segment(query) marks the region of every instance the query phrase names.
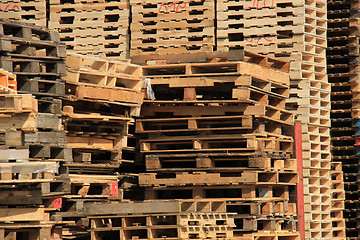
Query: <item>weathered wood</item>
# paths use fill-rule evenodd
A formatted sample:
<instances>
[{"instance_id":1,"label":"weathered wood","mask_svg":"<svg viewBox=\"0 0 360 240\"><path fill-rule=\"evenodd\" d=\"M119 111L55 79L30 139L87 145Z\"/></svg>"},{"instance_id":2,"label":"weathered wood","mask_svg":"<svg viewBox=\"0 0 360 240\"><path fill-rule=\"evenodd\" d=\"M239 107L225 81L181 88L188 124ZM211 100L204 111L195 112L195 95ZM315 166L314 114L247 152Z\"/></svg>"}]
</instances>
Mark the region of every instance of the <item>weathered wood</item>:
<instances>
[{"instance_id":1,"label":"weathered wood","mask_svg":"<svg viewBox=\"0 0 360 240\"><path fill-rule=\"evenodd\" d=\"M0 204L3 205L30 205L35 204L39 205L42 204L42 194L40 189L38 190L26 190L6 189L1 189L0 194Z\"/></svg>"},{"instance_id":2,"label":"weathered wood","mask_svg":"<svg viewBox=\"0 0 360 240\"><path fill-rule=\"evenodd\" d=\"M0 215L0 222L15 221L17 222L22 221L40 221L44 220L44 208L1 208Z\"/></svg>"},{"instance_id":3,"label":"weathered wood","mask_svg":"<svg viewBox=\"0 0 360 240\"><path fill-rule=\"evenodd\" d=\"M130 202L110 203L98 204L89 202L85 202L83 212L90 215L107 215L130 214L137 214L160 213L173 213L180 212L180 206L178 201L152 201L148 202Z\"/></svg>"},{"instance_id":4,"label":"weathered wood","mask_svg":"<svg viewBox=\"0 0 360 240\"><path fill-rule=\"evenodd\" d=\"M0 149L0 164L1 162L18 161L25 161L29 159L29 150L27 149Z\"/></svg>"}]
</instances>

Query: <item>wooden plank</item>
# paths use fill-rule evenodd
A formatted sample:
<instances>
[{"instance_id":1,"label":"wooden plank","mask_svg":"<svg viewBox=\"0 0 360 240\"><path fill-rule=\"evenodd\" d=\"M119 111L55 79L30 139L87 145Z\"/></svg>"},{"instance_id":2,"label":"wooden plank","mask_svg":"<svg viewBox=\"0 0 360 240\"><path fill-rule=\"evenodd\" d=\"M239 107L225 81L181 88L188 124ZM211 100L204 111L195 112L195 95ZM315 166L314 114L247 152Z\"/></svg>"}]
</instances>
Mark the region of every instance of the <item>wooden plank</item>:
<instances>
[{"instance_id":1,"label":"wooden plank","mask_svg":"<svg viewBox=\"0 0 360 240\"><path fill-rule=\"evenodd\" d=\"M144 94L139 92L134 91L124 88L110 88L106 87L87 84L82 84L72 85L67 82L66 87L67 91L79 98L84 98L100 100L106 100L116 102L120 102L138 104L142 104L144 96Z\"/></svg>"},{"instance_id":2,"label":"wooden plank","mask_svg":"<svg viewBox=\"0 0 360 240\"><path fill-rule=\"evenodd\" d=\"M3 205L36 205L34 204L38 205L42 204L42 193L40 189L36 190L26 190L6 189L2 189L0 192L0 204Z\"/></svg>"},{"instance_id":3,"label":"wooden plank","mask_svg":"<svg viewBox=\"0 0 360 240\"><path fill-rule=\"evenodd\" d=\"M0 222L17 221L15 222L24 221L43 221L45 216L44 213L44 208L1 208L0 215Z\"/></svg>"},{"instance_id":4,"label":"wooden plank","mask_svg":"<svg viewBox=\"0 0 360 240\"><path fill-rule=\"evenodd\" d=\"M29 158L29 149L0 149L0 163L4 162L15 161L27 161Z\"/></svg>"},{"instance_id":5,"label":"wooden plank","mask_svg":"<svg viewBox=\"0 0 360 240\"><path fill-rule=\"evenodd\" d=\"M244 54L243 50L235 50L228 52L201 52L196 54L190 53L179 53L177 54L171 53L164 55L154 54L144 55L132 56L131 58L132 62L140 65L144 65L148 64L151 65L151 62L155 62L161 60L165 60L167 64L188 63L203 62L207 62L211 59L216 58L226 59L228 61L240 61L244 59Z\"/></svg>"},{"instance_id":6,"label":"wooden plank","mask_svg":"<svg viewBox=\"0 0 360 240\"><path fill-rule=\"evenodd\" d=\"M93 215L109 215L132 214L139 214L162 213L175 213L180 212L180 206L178 201L152 201L148 202L130 202L108 203L104 203L100 204L89 202L85 202L83 210L84 214Z\"/></svg>"}]
</instances>

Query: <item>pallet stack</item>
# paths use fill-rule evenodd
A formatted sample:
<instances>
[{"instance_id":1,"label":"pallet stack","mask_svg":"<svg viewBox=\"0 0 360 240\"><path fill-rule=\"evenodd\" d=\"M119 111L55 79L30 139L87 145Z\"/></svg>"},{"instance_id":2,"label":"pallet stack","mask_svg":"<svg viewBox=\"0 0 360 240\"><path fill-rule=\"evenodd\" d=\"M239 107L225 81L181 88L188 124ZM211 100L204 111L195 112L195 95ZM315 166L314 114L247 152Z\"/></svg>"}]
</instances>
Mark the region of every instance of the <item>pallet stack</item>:
<instances>
[{"instance_id":1,"label":"pallet stack","mask_svg":"<svg viewBox=\"0 0 360 240\"><path fill-rule=\"evenodd\" d=\"M29 23L34 24L38 26L45 27L47 26L46 10L46 6L47 0L31 0L27 1L13 0L4 0L6 1L1 1L0 6L0 10L1 18L10 20L14 20Z\"/></svg>"},{"instance_id":2,"label":"pallet stack","mask_svg":"<svg viewBox=\"0 0 360 240\"><path fill-rule=\"evenodd\" d=\"M113 61L95 57L86 56L68 52L66 60L66 69L67 75L63 78L65 82L66 96L63 100L62 118L66 137L67 146L72 148L73 161L64 163L69 172L70 191L62 196L63 206L60 212L53 214L53 218L68 223L63 228L63 236L67 238L86 236L90 235L86 228L89 224L88 216L79 210L84 203L95 203L99 204L109 201L119 201L122 197L120 188L129 176L117 173L130 171L135 159L135 142L133 138L134 122L134 117L139 115L143 97L141 90L142 81L141 68L137 65L131 64L126 61Z\"/></svg>"},{"instance_id":3,"label":"pallet stack","mask_svg":"<svg viewBox=\"0 0 360 240\"><path fill-rule=\"evenodd\" d=\"M304 1L255 1L217 1L217 16L218 20L217 37L218 50L226 51L242 47L246 50L269 56L279 57L290 62L290 98L287 102L287 109L298 115L297 119L302 120L304 167L304 176L306 193L305 200L305 215L307 239L315 238L332 239L330 208L331 208L330 179L330 86L327 79L326 70L326 58L325 54L326 44L326 3L318 0Z\"/></svg>"},{"instance_id":4,"label":"pallet stack","mask_svg":"<svg viewBox=\"0 0 360 240\"><path fill-rule=\"evenodd\" d=\"M132 13L132 22L130 27L131 33L131 44L130 55L133 56L147 54L161 54L194 52L212 52L215 45L215 2L211 0L171 1L163 0L158 0L151 3L141 0L131 0L130 2Z\"/></svg>"},{"instance_id":5,"label":"pallet stack","mask_svg":"<svg viewBox=\"0 0 360 240\"><path fill-rule=\"evenodd\" d=\"M50 174L52 178L42 182L39 194L35 195L35 200L38 195L41 197L40 203L44 206L40 211L45 212L48 217L52 209L60 207L57 195L52 193L55 182L63 182L67 180L60 174L67 171L62 166L63 161L72 161L71 150L66 145L66 137L61 124L61 101L60 97L64 95L65 89L64 83L61 79L65 72L65 64L64 60L65 46L59 42L57 33L32 25L12 21L0 20L1 30L0 37L1 41L0 60L0 66L16 76L16 85L12 82L11 77L7 79L7 89L17 89L17 92L2 97L5 112L1 119L2 146L13 151L20 149L27 150L25 161L32 160L31 164L40 165L34 168L25 164L21 171L28 174L28 179L36 178L41 173L46 172L46 166L52 166ZM56 178L54 182L55 173L59 173ZM13 109L6 114L7 109ZM45 166L43 171L40 166ZM10 155L9 161L13 160ZM13 175L17 174L15 169ZM2 85L6 85L5 81Z\"/></svg>"},{"instance_id":6,"label":"pallet stack","mask_svg":"<svg viewBox=\"0 0 360 240\"><path fill-rule=\"evenodd\" d=\"M66 43L68 49L87 55L94 55L104 57L109 57L124 58L128 57L129 45L128 32L130 12L127 1L77 1L71 1L51 0L49 7L49 17L48 28L59 31L61 41Z\"/></svg>"},{"instance_id":7,"label":"pallet stack","mask_svg":"<svg viewBox=\"0 0 360 240\"><path fill-rule=\"evenodd\" d=\"M172 64L165 59L177 60L182 58L175 56L164 56L163 64L159 64L159 60L150 65L143 66L144 75L150 79L156 100L144 100L141 117L136 122L136 131L139 135L140 150L145 156L146 173L139 173L139 185L145 188L145 200L170 199L217 199L226 201L226 212L235 213L234 220L235 226L232 232L223 232L223 237L229 238L252 239L267 237L278 239L300 239L295 227L296 210L295 189L298 178L296 170L296 160L291 158L293 149L293 138L284 130L293 124L293 115L285 109L285 100L289 95L289 74L285 72L288 67L287 63L252 54L243 61L234 61L216 62L219 58L203 58L204 63L186 63ZM191 236L200 237L197 233L191 231ZM215 62L206 63L210 59Z\"/></svg>"},{"instance_id":8,"label":"pallet stack","mask_svg":"<svg viewBox=\"0 0 360 240\"><path fill-rule=\"evenodd\" d=\"M1 108L0 119L0 133L1 137L0 148L0 184L2 193L0 199L1 210L0 217L0 239L50 239L50 236L56 233L54 222L50 222L49 214L45 210L43 202L44 185L54 180L59 167L56 162L44 161L32 158L30 151L33 145L26 140L41 130L42 125L41 123L42 119L40 113L38 113L38 103L34 96L30 94L18 94L10 88L1 88L0 101ZM1 80L7 79L11 82L16 81L16 76L1 69L0 76Z\"/></svg>"},{"instance_id":9,"label":"pallet stack","mask_svg":"<svg viewBox=\"0 0 360 240\"><path fill-rule=\"evenodd\" d=\"M359 180L360 165L359 142L359 123L360 115L359 94L360 90L359 77L359 39L360 35L359 28L359 1L351 1L350 3L349 33L349 41L348 45L349 57L350 81L352 97L352 108L351 117L353 118L356 152L355 150L356 156L348 163L343 165L344 176L346 180L346 184L345 188L346 194L346 198L345 213L348 218L346 227L347 235L353 239L357 239L360 238L360 217L359 213L360 207L360 196L359 189L360 191ZM353 141L349 142L349 144L349 145L353 143Z\"/></svg>"},{"instance_id":10,"label":"pallet stack","mask_svg":"<svg viewBox=\"0 0 360 240\"><path fill-rule=\"evenodd\" d=\"M344 173L344 183L346 194L344 218L346 219L346 236L350 239L358 239L359 235L359 226L356 217L359 207L359 195L358 190L357 175L359 171L359 157L356 150L355 144L356 124L352 119L357 117L357 85L356 60L358 55L357 42L357 32L356 17L351 19L352 13L351 11L352 5L349 1L328 1L328 39L327 60L328 78L331 85L331 125L332 162L342 162L342 169Z\"/></svg>"}]
</instances>

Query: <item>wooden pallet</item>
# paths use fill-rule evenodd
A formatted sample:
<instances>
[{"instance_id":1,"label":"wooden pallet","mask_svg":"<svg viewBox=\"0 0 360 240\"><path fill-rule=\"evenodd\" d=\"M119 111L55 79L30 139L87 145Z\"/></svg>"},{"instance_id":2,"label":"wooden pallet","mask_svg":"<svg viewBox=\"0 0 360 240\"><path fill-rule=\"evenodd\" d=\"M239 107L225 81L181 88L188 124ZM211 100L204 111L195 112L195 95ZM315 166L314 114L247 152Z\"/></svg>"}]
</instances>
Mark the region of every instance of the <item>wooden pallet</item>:
<instances>
[{"instance_id":1,"label":"wooden pallet","mask_svg":"<svg viewBox=\"0 0 360 240\"><path fill-rule=\"evenodd\" d=\"M140 66L124 61L109 60L101 58L86 56L76 54L72 52L68 52L66 60L66 66L71 69L78 70L95 70L108 72L112 73L117 74L129 75L135 78L137 77L140 78L142 77L141 68Z\"/></svg>"},{"instance_id":2,"label":"wooden pallet","mask_svg":"<svg viewBox=\"0 0 360 240\"><path fill-rule=\"evenodd\" d=\"M222 152L241 152L245 153L261 151L270 152L282 151L290 153L292 150L292 144L293 140L290 138L271 138L251 136L242 135L233 135L193 136L158 138L140 139L140 148L142 153L169 153L192 152L207 152L211 151Z\"/></svg>"},{"instance_id":3,"label":"wooden pallet","mask_svg":"<svg viewBox=\"0 0 360 240\"><path fill-rule=\"evenodd\" d=\"M294 171L296 168L294 160L284 156L282 152L275 152L268 156L261 156L260 152L255 153L220 153L198 154L194 153L180 154L147 154L145 157L145 164L148 171L155 171L162 172L173 171L196 171L200 169L211 169L220 171L223 169L227 170L232 169L258 169L273 170L277 171L286 170Z\"/></svg>"},{"instance_id":4,"label":"wooden pallet","mask_svg":"<svg viewBox=\"0 0 360 240\"><path fill-rule=\"evenodd\" d=\"M217 173L195 172L190 173L186 172L180 172L164 174L158 173L139 173L139 185L147 187L152 186L172 186L195 185L216 185L251 184L256 184L257 186L274 184L279 185L283 184L288 185L297 184L297 174L295 173L277 172L279 173L269 172L263 172L245 171L240 172L225 172Z\"/></svg>"},{"instance_id":5,"label":"wooden pallet","mask_svg":"<svg viewBox=\"0 0 360 240\"><path fill-rule=\"evenodd\" d=\"M162 118L140 119L136 119L136 133L144 133L179 132L183 132L190 131L188 132L198 131L196 132L205 131L228 130L232 131L241 130L247 130L252 129L253 125L252 117L243 115L244 116L231 116L209 117L200 117L178 118Z\"/></svg>"},{"instance_id":6,"label":"wooden pallet","mask_svg":"<svg viewBox=\"0 0 360 240\"><path fill-rule=\"evenodd\" d=\"M209 237L213 238L220 237L232 237L232 232L231 227L234 226L231 214L227 213L216 213L214 214L210 213L198 214L194 213L190 216L184 215L145 216L138 216L117 218L113 217L112 219L102 219L102 222L97 219L91 219L92 227L92 236L96 239L102 239L102 231L115 230L120 230L120 236L126 238L134 237L154 239L165 236L177 239L196 237L201 238ZM218 219L218 221L210 220L211 218ZM114 226L111 223L117 224Z\"/></svg>"},{"instance_id":7,"label":"wooden pallet","mask_svg":"<svg viewBox=\"0 0 360 240\"><path fill-rule=\"evenodd\" d=\"M185 77L194 76L201 76L205 77L212 76L243 75L248 75L267 81L285 85L289 85L289 79L288 74L278 71L270 69L254 64L246 62L217 62L219 63L188 64L173 64L150 66L144 66L143 68L144 76L153 77L162 77L181 76Z\"/></svg>"},{"instance_id":8,"label":"wooden pallet","mask_svg":"<svg viewBox=\"0 0 360 240\"><path fill-rule=\"evenodd\" d=\"M0 95L0 112L3 113L23 113L28 112L33 113L37 113L38 109L38 105L37 101L33 95L29 94L8 94L4 95Z\"/></svg>"},{"instance_id":9,"label":"wooden pallet","mask_svg":"<svg viewBox=\"0 0 360 240\"><path fill-rule=\"evenodd\" d=\"M281 100L289 96L288 88L287 86L264 80L259 80L249 76L219 76L215 77L209 77L205 78L199 77L156 77L151 79L152 88L154 92L156 99L161 100L181 99L188 100L209 100L211 94L212 100L219 99L232 99L247 100L245 99L259 101L260 95L267 95L263 98L269 98L271 106L281 106ZM240 99L239 95L242 96L241 92L244 92L244 97ZM279 104L274 103L278 100Z\"/></svg>"},{"instance_id":10,"label":"wooden pallet","mask_svg":"<svg viewBox=\"0 0 360 240\"><path fill-rule=\"evenodd\" d=\"M20 23L16 21L10 21L2 19L0 22L1 27L1 52L14 53L12 54L21 55L35 56L41 58L44 56L59 58L65 57L65 46L59 43L59 36L55 32L46 30L41 27L24 23ZM23 46L20 48L11 47L15 45Z\"/></svg>"},{"instance_id":11,"label":"wooden pallet","mask_svg":"<svg viewBox=\"0 0 360 240\"><path fill-rule=\"evenodd\" d=\"M54 162L40 163L42 162L26 162L22 163L19 162L15 163L0 163L1 173L0 175L1 177L0 183L25 183L40 182L44 182L53 180L57 171L57 164Z\"/></svg>"},{"instance_id":12,"label":"wooden pallet","mask_svg":"<svg viewBox=\"0 0 360 240\"><path fill-rule=\"evenodd\" d=\"M290 232L296 231L296 223L294 218L292 217L269 217L251 218L253 217L247 218L239 218L235 215L235 222L237 226L234 230L234 234L240 234L246 232L270 231L292 231Z\"/></svg>"},{"instance_id":13,"label":"wooden pallet","mask_svg":"<svg viewBox=\"0 0 360 240\"><path fill-rule=\"evenodd\" d=\"M101 101L103 100L113 102L121 103L125 105L134 104L131 106L138 106L143 102L143 98L144 94L133 90L124 88L116 87L111 87L82 83L66 83L65 87L68 95L72 95L81 100L96 100Z\"/></svg>"},{"instance_id":14,"label":"wooden pallet","mask_svg":"<svg viewBox=\"0 0 360 240\"><path fill-rule=\"evenodd\" d=\"M264 200L268 201L273 200L281 201L282 200L289 200L289 194L294 188L293 186L283 185L278 186L274 185L268 186L242 185L235 185L231 186L200 186L196 188L192 186L186 187L160 187L146 188L145 193L145 199L153 199L153 200L161 198L171 199L186 198L227 198L227 201L231 201L232 199L237 200L261 201Z\"/></svg>"},{"instance_id":15,"label":"wooden pallet","mask_svg":"<svg viewBox=\"0 0 360 240\"><path fill-rule=\"evenodd\" d=\"M260 201L262 200L257 201L235 200L231 200L226 203L227 212L232 212L236 213L235 218L240 219L249 219L269 217L275 217L273 216L281 217L279 216L286 217L292 217L296 212L296 203L291 203L288 201L274 201L270 200Z\"/></svg>"},{"instance_id":16,"label":"wooden pallet","mask_svg":"<svg viewBox=\"0 0 360 240\"><path fill-rule=\"evenodd\" d=\"M0 69L0 79L1 91L5 91L3 92L6 93L11 92L12 93L17 90L17 86L16 77L14 74L9 72L2 69Z\"/></svg>"},{"instance_id":17,"label":"wooden pallet","mask_svg":"<svg viewBox=\"0 0 360 240\"><path fill-rule=\"evenodd\" d=\"M0 10L2 14L1 18L6 19L20 21L32 24L39 26L45 27L47 26L46 15L46 1L42 0L39 1L37 0L28 1L28 2L9 0L11 1L3 1L0 5Z\"/></svg>"}]
</instances>

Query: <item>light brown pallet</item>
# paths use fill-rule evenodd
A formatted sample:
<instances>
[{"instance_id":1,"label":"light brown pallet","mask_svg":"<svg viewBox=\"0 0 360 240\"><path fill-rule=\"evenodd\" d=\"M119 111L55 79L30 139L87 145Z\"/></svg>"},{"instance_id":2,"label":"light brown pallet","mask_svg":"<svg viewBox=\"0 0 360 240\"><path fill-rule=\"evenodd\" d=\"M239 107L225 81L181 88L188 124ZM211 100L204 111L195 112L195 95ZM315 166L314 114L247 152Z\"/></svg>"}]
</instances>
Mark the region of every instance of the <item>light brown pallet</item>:
<instances>
[{"instance_id":1,"label":"light brown pallet","mask_svg":"<svg viewBox=\"0 0 360 240\"><path fill-rule=\"evenodd\" d=\"M168 172L181 171L196 171L200 169L215 169L218 171L227 171L233 169L237 170L238 169L242 170L247 169L263 169L269 171L288 171L292 172L296 170L295 160L280 155L275 152L273 158L265 156L257 156L260 152L256 153L222 153L200 154L193 153L175 154L174 153L168 154L147 154L146 157L145 164L148 171Z\"/></svg>"},{"instance_id":2,"label":"light brown pallet","mask_svg":"<svg viewBox=\"0 0 360 240\"><path fill-rule=\"evenodd\" d=\"M241 74L244 75L248 75L265 80L275 82L280 84L289 85L289 79L287 74L283 72L277 71L260 66L251 63L243 62L220 62L218 63L188 64L182 64L147 66L143 66L144 76L154 77L159 76L159 77L182 76L195 76L199 75L204 76L218 76L237 75Z\"/></svg>"},{"instance_id":3,"label":"light brown pallet","mask_svg":"<svg viewBox=\"0 0 360 240\"><path fill-rule=\"evenodd\" d=\"M145 119L136 119L136 133L174 132L195 131L221 130L225 130L252 129L252 116L230 116L224 117L198 117L180 118L167 118ZM179 128L180 126L184 126L183 128Z\"/></svg>"},{"instance_id":4,"label":"light brown pallet","mask_svg":"<svg viewBox=\"0 0 360 240\"><path fill-rule=\"evenodd\" d=\"M113 102L140 104L143 102L143 93L142 93L129 89L117 87L109 87L89 84L77 83L76 84L70 83L66 83L66 90L69 95L73 95L80 99L84 99L105 100Z\"/></svg>"},{"instance_id":5,"label":"light brown pallet","mask_svg":"<svg viewBox=\"0 0 360 240\"><path fill-rule=\"evenodd\" d=\"M226 174L226 172L220 173L192 172L194 173L183 172L172 174L146 173L139 173L139 185L147 187L152 186L171 186L194 185L222 185L245 184L255 184L259 186L264 184L267 185L274 184L279 185L283 184L290 185L297 183L297 173L289 173L281 172L277 173L265 172L244 171L240 172L233 172Z\"/></svg>"},{"instance_id":6,"label":"light brown pallet","mask_svg":"<svg viewBox=\"0 0 360 240\"><path fill-rule=\"evenodd\" d=\"M36 114L38 110L38 103L34 96L30 94L7 94L5 95L1 95L0 98L0 113L23 113L27 112Z\"/></svg>"},{"instance_id":7,"label":"light brown pallet","mask_svg":"<svg viewBox=\"0 0 360 240\"><path fill-rule=\"evenodd\" d=\"M22 183L29 182L27 183L36 182L44 182L53 180L57 171L57 166L56 162L26 162L22 163L18 162L16 163L1 163L0 165L1 171L0 178L0 183Z\"/></svg>"},{"instance_id":8,"label":"light brown pallet","mask_svg":"<svg viewBox=\"0 0 360 240\"><path fill-rule=\"evenodd\" d=\"M254 138L250 136L247 137L243 135L239 136L230 136L214 135L212 136L207 136L203 137L199 136L193 137L181 137L155 138L143 140L140 140L140 144L141 152L148 153L154 152L171 153L188 151L193 152L223 151L236 152L252 152L261 150L262 151L292 151L292 144L293 140L290 138Z\"/></svg>"},{"instance_id":9,"label":"light brown pallet","mask_svg":"<svg viewBox=\"0 0 360 240\"><path fill-rule=\"evenodd\" d=\"M46 27L46 1L43 0L39 1L31 1L26 1L28 2L20 1L2 1L0 4L0 10L2 14L1 18L5 19L21 21L32 24L35 24L39 26Z\"/></svg>"}]
</instances>

